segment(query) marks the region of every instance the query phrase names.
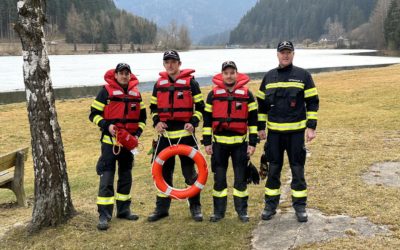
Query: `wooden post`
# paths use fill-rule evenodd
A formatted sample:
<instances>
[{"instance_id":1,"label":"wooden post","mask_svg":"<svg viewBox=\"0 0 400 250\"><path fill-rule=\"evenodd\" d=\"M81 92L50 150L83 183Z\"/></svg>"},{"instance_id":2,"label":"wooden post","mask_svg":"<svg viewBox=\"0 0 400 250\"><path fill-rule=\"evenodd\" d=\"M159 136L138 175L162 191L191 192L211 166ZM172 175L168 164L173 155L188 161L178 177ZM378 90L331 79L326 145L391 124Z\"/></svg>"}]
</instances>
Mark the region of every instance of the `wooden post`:
<instances>
[{"instance_id":1,"label":"wooden post","mask_svg":"<svg viewBox=\"0 0 400 250\"><path fill-rule=\"evenodd\" d=\"M16 196L18 205L23 207L27 206L26 198L24 188L24 166L25 158L24 151L22 150L16 153L15 171L14 174L14 179L12 183L11 189L12 189Z\"/></svg>"}]
</instances>

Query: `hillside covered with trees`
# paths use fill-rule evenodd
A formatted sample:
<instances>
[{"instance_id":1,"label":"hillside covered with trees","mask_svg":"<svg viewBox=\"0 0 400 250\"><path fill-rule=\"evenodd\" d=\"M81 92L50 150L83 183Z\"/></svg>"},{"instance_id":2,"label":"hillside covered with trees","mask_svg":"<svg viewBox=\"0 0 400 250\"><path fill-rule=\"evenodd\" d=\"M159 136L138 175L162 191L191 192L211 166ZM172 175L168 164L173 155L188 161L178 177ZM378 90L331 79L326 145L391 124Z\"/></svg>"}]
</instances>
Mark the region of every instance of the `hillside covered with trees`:
<instances>
[{"instance_id":1,"label":"hillside covered with trees","mask_svg":"<svg viewBox=\"0 0 400 250\"><path fill-rule=\"evenodd\" d=\"M400 50L400 0L392 0L388 10L387 18L385 19L384 26L384 33L388 46L389 49L396 50Z\"/></svg>"},{"instance_id":2,"label":"hillside covered with trees","mask_svg":"<svg viewBox=\"0 0 400 250\"><path fill-rule=\"evenodd\" d=\"M317 40L324 34L329 32L329 27L346 31L354 29L367 21L376 3L376 0L348 0L344 1L330 0L284 0L260 0L241 20L239 24L230 34L230 43L249 44L258 44L271 42L275 43L279 40L284 39L291 39L297 41L302 41L306 39Z\"/></svg>"},{"instance_id":3,"label":"hillside covered with trees","mask_svg":"<svg viewBox=\"0 0 400 250\"><path fill-rule=\"evenodd\" d=\"M347 47L398 50L400 49L400 0L348 0L344 1L330 0L259 0L255 6L243 17L238 25L230 32L229 43L234 44L275 46L278 41L284 39L289 39L298 43L302 43L307 45L314 42L330 42L339 45L338 41L342 39L347 41Z\"/></svg>"},{"instance_id":4,"label":"hillside covered with trees","mask_svg":"<svg viewBox=\"0 0 400 250\"><path fill-rule=\"evenodd\" d=\"M111 43L119 44L128 43L142 44L149 43L153 43L156 36L157 30L156 24L144 18L136 16L125 11L116 8L113 0L87 0L83 1L77 0L53 0L47 1L46 12L47 20L46 33L49 40L64 37L68 43L100 43L104 45ZM15 34L13 26L17 17L17 0L0 0L0 39L5 40L11 40L15 39Z\"/></svg>"}]
</instances>

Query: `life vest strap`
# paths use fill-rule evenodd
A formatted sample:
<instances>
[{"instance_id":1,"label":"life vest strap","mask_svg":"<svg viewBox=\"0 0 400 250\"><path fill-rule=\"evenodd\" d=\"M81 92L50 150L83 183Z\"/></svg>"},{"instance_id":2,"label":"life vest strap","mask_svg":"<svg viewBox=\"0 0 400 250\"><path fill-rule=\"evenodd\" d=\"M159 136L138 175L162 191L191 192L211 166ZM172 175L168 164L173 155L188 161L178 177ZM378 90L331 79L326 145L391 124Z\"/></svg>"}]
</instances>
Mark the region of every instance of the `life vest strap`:
<instances>
[{"instance_id":1,"label":"life vest strap","mask_svg":"<svg viewBox=\"0 0 400 250\"><path fill-rule=\"evenodd\" d=\"M247 122L247 119L241 118L234 118L229 117L225 118L213 118L213 121L224 122Z\"/></svg>"},{"instance_id":2,"label":"life vest strap","mask_svg":"<svg viewBox=\"0 0 400 250\"><path fill-rule=\"evenodd\" d=\"M178 112L193 111L193 108L159 108L161 109L157 109L157 111L158 113L163 112Z\"/></svg>"},{"instance_id":3,"label":"life vest strap","mask_svg":"<svg viewBox=\"0 0 400 250\"><path fill-rule=\"evenodd\" d=\"M140 99L134 98L124 97L126 98L114 97L110 97L112 98L108 98L108 100L113 101L120 102L124 102L126 103L130 102L139 103L142 101Z\"/></svg>"}]
</instances>

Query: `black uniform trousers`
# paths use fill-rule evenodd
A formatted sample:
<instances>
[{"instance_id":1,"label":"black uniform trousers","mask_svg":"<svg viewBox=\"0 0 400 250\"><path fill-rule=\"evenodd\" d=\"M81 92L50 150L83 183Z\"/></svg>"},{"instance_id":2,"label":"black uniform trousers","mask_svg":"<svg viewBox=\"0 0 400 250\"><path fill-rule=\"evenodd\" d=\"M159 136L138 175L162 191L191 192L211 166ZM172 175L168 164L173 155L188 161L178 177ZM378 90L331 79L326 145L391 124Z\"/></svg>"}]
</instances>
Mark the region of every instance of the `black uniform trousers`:
<instances>
[{"instance_id":1,"label":"black uniform trousers","mask_svg":"<svg viewBox=\"0 0 400 250\"><path fill-rule=\"evenodd\" d=\"M190 185L194 184L197 179L197 173L194 166L194 161L190 157L184 156L179 155L181 163L181 168L186 184ZM162 171L163 177L168 185L173 186L173 175L175 167L175 157L171 157L163 164ZM168 212L171 202L171 198L161 193L158 193L156 201L156 210L159 212L164 213ZM178 143L179 138L169 139L160 135L158 147L156 152L156 156L164 149L170 146L170 140L173 145ZM198 149L193 137L191 136L183 136L179 142L179 144L184 144ZM200 206L200 194L199 194L189 199L190 206L196 205Z\"/></svg>"},{"instance_id":2,"label":"black uniform trousers","mask_svg":"<svg viewBox=\"0 0 400 250\"><path fill-rule=\"evenodd\" d=\"M227 173L229 157L231 156L234 173L234 193L233 191L235 209L239 215L247 213L247 203L248 199L246 171L248 162L247 150L248 144L244 142L240 144L232 144L232 145L215 142L213 144L213 152L211 160L212 168L214 175L214 189L213 194L214 214L224 215L226 209L227 197Z\"/></svg>"},{"instance_id":3,"label":"black uniform trousers","mask_svg":"<svg viewBox=\"0 0 400 250\"><path fill-rule=\"evenodd\" d=\"M268 176L266 183L265 202L272 210L276 209L279 203L280 195L280 188L281 184L280 180L282 167L283 166L284 152L286 150L288 157L292 175L291 190L292 188L292 199L293 207L305 207L307 198L307 187L304 175L304 168L306 157L306 152L304 142L304 131L287 133L279 133L271 131L268 131L267 141L265 147L266 155L270 166Z\"/></svg>"},{"instance_id":4,"label":"black uniform trousers","mask_svg":"<svg viewBox=\"0 0 400 250\"><path fill-rule=\"evenodd\" d=\"M226 176L228 167L228 163L229 157L232 157L232 162L234 173L234 188L240 191L244 191L247 189L246 170L247 165L248 161L247 156L247 141L240 144L235 144L231 145L215 142L214 141L213 146L212 163L212 170L214 174L214 190L220 192L227 188L227 180Z\"/></svg>"},{"instance_id":5,"label":"black uniform trousers","mask_svg":"<svg viewBox=\"0 0 400 250\"><path fill-rule=\"evenodd\" d=\"M97 201L99 215L111 219L114 205L114 199L116 199L117 207L117 214L122 215L130 211L131 198L130 197L130 192L132 184L132 170L134 158L132 154L129 150L122 148L119 154L115 155L113 152L113 146L102 142L101 151L102 153L97 164L97 173L100 177L99 189ZM117 191L117 195L114 194L114 179L116 168L116 163L118 160L118 172Z\"/></svg>"}]
</instances>

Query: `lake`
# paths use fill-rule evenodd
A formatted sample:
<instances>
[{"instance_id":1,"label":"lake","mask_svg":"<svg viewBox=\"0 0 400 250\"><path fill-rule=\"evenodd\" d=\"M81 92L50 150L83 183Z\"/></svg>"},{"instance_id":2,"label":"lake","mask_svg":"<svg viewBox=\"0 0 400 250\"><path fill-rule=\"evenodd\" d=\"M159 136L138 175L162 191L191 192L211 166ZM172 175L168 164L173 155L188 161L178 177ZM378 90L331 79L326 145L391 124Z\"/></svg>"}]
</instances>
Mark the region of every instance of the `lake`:
<instances>
[{"instance_id":1,"label":"lake","mask_svg":"<svg viewBox=\"0 0 400 250\"><path fill-rule=\"evenodd\" d=\"M118 62L126 62L130 64L132 71L138 78L142 82L154 82L158 77L158 72L163 71L162 60L162 52L158 53L114 54L82 55L60 55L50 56L51 76L54 88L76 87L89 86L98 86L104 83L103 78L105 71L115 67ZM277 66L276 49L220 49L218 50L196 50L181 52L182 68L192 68L196 70L195 76L206 81L210 82L210 76L220 72L222 62L228 60L232 60L236 62L239 72L250 73L265 72ZM391 64L400 63L400 57L395 57L370 56L359 54L375 52L372 50L339 50L297 49L295 52L294 65L308 69L357 66ZM24 86L22 74L22 57L18 56L6 56L0 58L0 92L9 92L17 90L23 90Z\"/></svg>"}]
</instances>

